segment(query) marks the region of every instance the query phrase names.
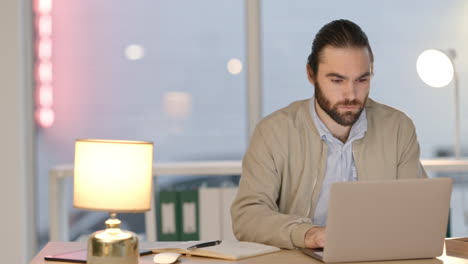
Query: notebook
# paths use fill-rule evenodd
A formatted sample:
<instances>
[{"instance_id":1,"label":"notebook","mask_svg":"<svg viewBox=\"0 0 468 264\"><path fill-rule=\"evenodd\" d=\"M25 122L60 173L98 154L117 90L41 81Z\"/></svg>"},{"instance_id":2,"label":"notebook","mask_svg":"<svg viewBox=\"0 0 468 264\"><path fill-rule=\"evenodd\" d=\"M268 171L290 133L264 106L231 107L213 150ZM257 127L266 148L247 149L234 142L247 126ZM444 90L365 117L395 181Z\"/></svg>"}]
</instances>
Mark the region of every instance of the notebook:
<instances>
[{"instance_id":1,"label":"notebook","mask_svg":"<svg viewBox=\"0 0 468 264\"><path fill-rule=\"evenodd\" d=\"M187 248L196 244L203 243L203 241L191 241L187 242L173 242L151 249L153 253L170 252L179 253L188 255L206 257L230 260L239 260L252 257L271 253L279 251L281 249L276 247L252 242L228 241L223 241L219 245L188 250Z\"/></svg>"},{"instance_id":2,"label":"notebook","mask_svg":"<svg viewBox=\"0 0 468 264\"><path fill-rule=\"evenodd\" d=\"M447 228L452 182L451 178L436 178L434 179L418 179L335 183L331 187L327 220L325 245L323 250L311 249L301 249L303 253L325 262L348 262L408 259L431 258L442 255L445 236Z\"/></svg>"}]
</instances>

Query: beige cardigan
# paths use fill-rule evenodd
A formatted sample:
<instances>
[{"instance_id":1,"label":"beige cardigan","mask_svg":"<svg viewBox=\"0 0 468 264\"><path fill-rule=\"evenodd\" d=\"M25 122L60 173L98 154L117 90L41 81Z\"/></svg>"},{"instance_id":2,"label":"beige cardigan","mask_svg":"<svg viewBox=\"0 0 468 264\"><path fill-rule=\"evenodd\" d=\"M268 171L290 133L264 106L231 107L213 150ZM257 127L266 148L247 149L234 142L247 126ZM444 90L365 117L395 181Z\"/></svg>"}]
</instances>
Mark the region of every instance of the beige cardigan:
<instances>
[{"instance_id":1,"label":"beige cardigan","mask_svg":"<svg viewBox=\"0 0 468 264\"><path fill-rule=\"evenodd\" d=\"M240 240L257 242L285 248L304 247L304 236L308 229L312 227L312 219L319 196L324 176L327 156L327 144L321 140L310 114L309 108L310 100L301 100L294 103L269 115L258 124L242 163L242 174L238 192L231 208L231 212L234 234ZM404 113L385 105L377 103L369 98L366 105L366 112L368 124L367 132L363 138L353 142L353 155L359 180L398 179L406 178L427 177L419 159L420 151L413 123Z\"/></svg>"}]
</instances>

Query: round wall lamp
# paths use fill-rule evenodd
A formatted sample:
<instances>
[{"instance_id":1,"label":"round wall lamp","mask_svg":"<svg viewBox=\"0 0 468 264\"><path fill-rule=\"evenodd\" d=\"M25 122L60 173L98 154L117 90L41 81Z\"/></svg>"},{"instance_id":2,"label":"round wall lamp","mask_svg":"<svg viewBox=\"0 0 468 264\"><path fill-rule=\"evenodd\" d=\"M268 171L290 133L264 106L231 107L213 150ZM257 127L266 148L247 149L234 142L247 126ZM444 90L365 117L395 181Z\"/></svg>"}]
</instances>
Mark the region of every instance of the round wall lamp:
<instances>
[{"instance_id":1,"label":"round wall lamp","mask_svg":"<svg viewBox=\"0 0 468 264\"><path fill-rule=\"evenodd\" d=\"M416 68L419 76L423 82L432 87L440 88L448 85L453 79L454 87L454 102L455 124L455 144L454 151L456 159L460 159L461 155L460 126L459 103L459 91L457 74L453 60L456 54L454 50L448 50L447 53L439 50L430 49L421 53L418 58L416 64Z\"/></svg>"}]
</instances>

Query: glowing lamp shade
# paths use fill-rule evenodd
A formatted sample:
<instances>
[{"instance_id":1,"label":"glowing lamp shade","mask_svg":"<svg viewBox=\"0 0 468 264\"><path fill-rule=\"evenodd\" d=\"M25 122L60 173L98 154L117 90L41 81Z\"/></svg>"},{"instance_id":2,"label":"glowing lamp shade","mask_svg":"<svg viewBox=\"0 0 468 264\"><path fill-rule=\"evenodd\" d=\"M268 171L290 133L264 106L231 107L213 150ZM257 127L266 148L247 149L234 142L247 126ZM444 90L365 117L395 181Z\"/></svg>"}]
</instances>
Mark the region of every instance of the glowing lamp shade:
<instances>
[{"instance_id":1,"label":"glowing lamp shade","mask_svg":"<svg viewBox=\"0 0 468 264\"><path fill-rule=\"evenodd\" d=\"M78 208L111 212L115 213L122 212L138 212L149 211L151 204L152 168L153 148L152 142L132 141L100 140L85 139L87 140L76 140L75 151L74 184L74 206Z\"/></svg>"},{"instance_id":2,"label":"glowing lamp shade","mask_svg":"<svg viewBox=\"0 0 468 264\"><path fill-rule=\"evenodd\" d=\"M88 238L87 264L139 264L138 239L135 233L120 229L121 221L115 217L117 212L142 212L150 210L151 203L153 146L152 142L132 141L106 140L85 139L76 141L75 148L74 179L74 206L78 208L110 212L110 218L105 223L107 229L95 232Z\"/></svg>"},{"instance_id":3,"label":"glowing lamp shade","mask_svg":"<svg viewBox=\"0 0 468 264\"><path fill-rule=\"evenodd\" d=\"M454 74L454 67L449 57L444 53L438 50L431 49L425 51L420 54L417 60L416 66L418 74L423 81L428 85L434 87L443 87L447 85L452 81Z\"/></svg>"}]
</instances>

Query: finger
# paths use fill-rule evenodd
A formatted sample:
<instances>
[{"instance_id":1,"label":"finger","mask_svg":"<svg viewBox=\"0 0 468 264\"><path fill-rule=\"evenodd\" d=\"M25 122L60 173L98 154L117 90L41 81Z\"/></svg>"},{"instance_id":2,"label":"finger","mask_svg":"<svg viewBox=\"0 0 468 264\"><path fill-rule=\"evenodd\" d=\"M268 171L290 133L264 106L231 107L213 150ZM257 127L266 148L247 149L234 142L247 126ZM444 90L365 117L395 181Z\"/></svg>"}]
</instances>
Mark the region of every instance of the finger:
<instances>
[{"instance_id":1,"label":"finger","mask_svg":"<svg viewBox=\"0 0 468 264\"><path fill-rule=\"evenodd\" d=\"M326 242L322 239L320 239L317 241L317 245L320 247L324 247L325 243Z\"/></svg>"}]
</instances>

